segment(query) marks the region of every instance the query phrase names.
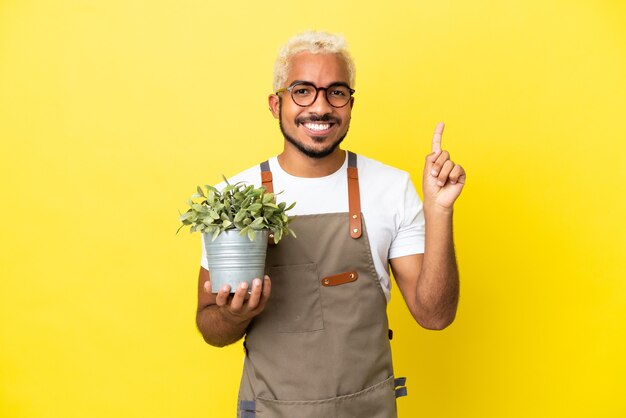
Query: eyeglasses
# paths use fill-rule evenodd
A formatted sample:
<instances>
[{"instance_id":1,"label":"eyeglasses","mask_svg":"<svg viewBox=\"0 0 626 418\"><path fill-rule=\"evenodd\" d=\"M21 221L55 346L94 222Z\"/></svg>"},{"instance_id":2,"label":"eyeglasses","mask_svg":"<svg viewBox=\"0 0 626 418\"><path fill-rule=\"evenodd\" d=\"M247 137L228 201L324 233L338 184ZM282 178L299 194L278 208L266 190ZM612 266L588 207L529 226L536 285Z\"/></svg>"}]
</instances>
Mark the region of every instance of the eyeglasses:
<instances>
[{"instance_id":1,"label":"eyeglasses","mask_svg":"<svg viewBox=\"0 0 626 418\"><path fill-rule=\"evenodd\" d=\"M286 91L290 92L293 101L299 106L304 107L312 105L316 100L320 90L325 91L326 99L332 107L339 108L346 106L349 102L351 97L356 91L350 88L346 83L334 83L326 87L316 87L313 83L300 81L296 81L288 87L279 89L275 93L277 94Z\"/></svg>"}]
</instances>

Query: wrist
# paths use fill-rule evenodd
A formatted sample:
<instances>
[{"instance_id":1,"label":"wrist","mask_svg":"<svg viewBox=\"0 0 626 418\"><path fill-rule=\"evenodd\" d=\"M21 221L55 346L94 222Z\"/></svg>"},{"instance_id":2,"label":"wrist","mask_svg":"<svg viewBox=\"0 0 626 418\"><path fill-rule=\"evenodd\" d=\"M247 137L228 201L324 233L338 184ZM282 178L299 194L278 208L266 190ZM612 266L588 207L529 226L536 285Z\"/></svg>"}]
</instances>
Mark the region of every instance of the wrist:
<instances>
[{"instance_id":1,"label":"wrist","mask_svg":"<svg viewBox=\"0 0 626 418\"><path fill-rule=\"evenodd\" d=\"M424 207L424 212L425 218L432 218L430 217L439 218L452 217L454 212L453 207L445 207L440 205L436 203L431 203L425 202Z\"/></svg>"},{"instance_id":2,"label":"wrist","mask_svg":"<svg viewBox=\"0 0 626 418\"><path fill-rule=\"evenodd\" d=\"M245 326L252 320L241 315L235 314L230 311L227 306L221 306L218 310L223 321L232 326L238 327Z\"/></svg>"}]
</instances>

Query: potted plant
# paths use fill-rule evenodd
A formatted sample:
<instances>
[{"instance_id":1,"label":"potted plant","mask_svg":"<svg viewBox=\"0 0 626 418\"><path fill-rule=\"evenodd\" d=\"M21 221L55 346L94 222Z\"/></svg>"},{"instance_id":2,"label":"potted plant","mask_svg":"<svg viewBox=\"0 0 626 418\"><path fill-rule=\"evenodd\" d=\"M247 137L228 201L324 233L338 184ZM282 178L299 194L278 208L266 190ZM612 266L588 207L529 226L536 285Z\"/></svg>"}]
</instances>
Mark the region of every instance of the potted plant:
<instances>
[{"instance_id":1,"label":"potted plant","mask_svg":"<svg viewBox=\"0 0 626 418\"><path fill-rule=\"evenodd\" d=\"M288 206L285 202L275 203L275 194L266 192L265 187L255 188L242 182L230 185L224 177L226 185L221 191L209 185L205 185L206 194L199 185L196 192L187 203L190 208L178 218L183 223L179 229L190 225L190 232L201 232L204 236L205 248L210 270L212 292L216 293L224 284L229 284L233 293L239 283L244 281L248 282L248 289L252 288L252 279L263 277L268 240L270 236L277 245L284 236L296 234L288 226L292 218L287 216L286 212L294 207L295 202Z\"/></svg>"}]
</instances>

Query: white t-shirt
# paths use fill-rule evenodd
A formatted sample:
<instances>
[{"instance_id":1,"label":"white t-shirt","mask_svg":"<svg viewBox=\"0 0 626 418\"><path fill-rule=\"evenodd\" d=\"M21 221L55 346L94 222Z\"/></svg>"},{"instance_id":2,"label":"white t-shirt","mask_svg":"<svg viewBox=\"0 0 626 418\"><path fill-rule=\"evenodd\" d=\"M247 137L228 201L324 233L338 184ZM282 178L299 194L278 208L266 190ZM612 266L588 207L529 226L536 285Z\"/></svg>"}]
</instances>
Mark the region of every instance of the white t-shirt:
<instances>
[{"instance_id":1,"label":"white t-shirt","mask_svg":"<svg viewBox=\"0 0 626 418\"><path fill-rule=\"evenodd\" d=\"M357 161L362 214L365 223L374 264L384 293L389 302L391 286L388 261L390 259L424 252L425 226L422 204L408 173L359 155ZM286 213L291 216L326 213L348 212L347 164L347 152L346 159L340 169L326 177L312 178L295 177L283 171L275 156L269 160L275 194L282 191L277 197L277 202L296 203L295 207ZM261 183L260 165L251 168L228 179L231 184L242 181L259 187ZM208 270L208 265L203 244L202 266ZM225 182L215 186L220 190L224 187Z\"/></svg>"}]
</instances>

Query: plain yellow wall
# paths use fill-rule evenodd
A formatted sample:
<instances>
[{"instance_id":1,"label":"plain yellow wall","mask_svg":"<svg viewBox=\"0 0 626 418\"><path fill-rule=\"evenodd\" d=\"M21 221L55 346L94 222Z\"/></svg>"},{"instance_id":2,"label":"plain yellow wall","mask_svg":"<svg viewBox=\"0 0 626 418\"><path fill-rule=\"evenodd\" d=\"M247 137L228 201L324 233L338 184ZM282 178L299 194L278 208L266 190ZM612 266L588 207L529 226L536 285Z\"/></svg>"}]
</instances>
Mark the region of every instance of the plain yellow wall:
<instances>
[{"instance_id":1,"label":"plain yellow wall","mask_svg":"<svg viewBox=\"0 0 626 418\"><path fill-rule=\"evenodd\" d=\"M468 171L468 184L455 210L456 242L462 278L462 295L456 323L441 333L420 329L411 319L398 292L393 293L390 309L396 374L408 377L409 396L398 400L400 417L626 417L626 285L624 281L626 148L626 7L623 1L595 0L323 2L257 2L85 0L45 1L4 1L0 3L0 173L2 180L0 275L0 416L13 418L186 417L233 417L243 355L240 343L222 350L207 346L195 328L195 293L201 246L197 235L176 234L178 212L197 184L214 183L282 150L278 126L267 109L266 98L271 91L273 60L279 46L294 33L310 28L341 32L347 37L357 64L356 102L346 148L409 171L417 185L436 121L447 122L444 145Z\"/></svg>"}]
</instances>

